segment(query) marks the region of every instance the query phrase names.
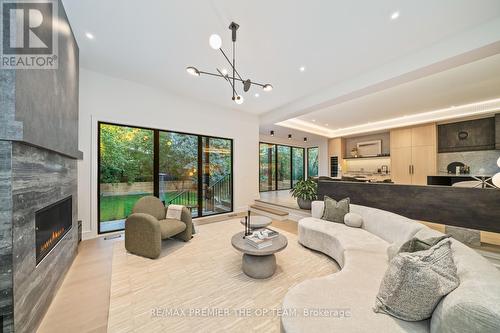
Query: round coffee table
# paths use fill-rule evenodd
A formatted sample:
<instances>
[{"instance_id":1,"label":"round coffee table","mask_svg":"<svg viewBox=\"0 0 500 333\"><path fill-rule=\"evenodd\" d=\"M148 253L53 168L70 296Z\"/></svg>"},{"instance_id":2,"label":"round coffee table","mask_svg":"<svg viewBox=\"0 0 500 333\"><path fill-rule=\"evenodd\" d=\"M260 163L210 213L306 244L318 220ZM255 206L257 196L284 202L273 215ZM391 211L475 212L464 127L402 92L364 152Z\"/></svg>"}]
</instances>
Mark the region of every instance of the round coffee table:
<instances>
[{"instance_id":1,"label":"round coffee table","mask_svg":"<svg viewBox=\"0 0 500 333\"><path fill-rule=\"evenodd\" d=\"M250 220L251 228L252 230L266 227L272 223L272 219L268 217L264 216L251 216ZM240 222L243 226L245 224L245 220L244 218L240 220Z\"/></svg>"},{"instance_id":2,"label":"round coffee table","mask_svg":"<svg viewBox=\"0 0 500 333\"><path fill-rule=\"evenodd\" d=\"M242 270L247 276L258 279L268 278L274 274L276 267L276 258L275 253L284 249L287 245L287 238L281 234L272 239L272 245L261 249L256 248L246 242L246 241L243 237L245 232L239 232L232 237L231 242L234 248L243 253L242 262Z\"/></svg>"}]
</instances>

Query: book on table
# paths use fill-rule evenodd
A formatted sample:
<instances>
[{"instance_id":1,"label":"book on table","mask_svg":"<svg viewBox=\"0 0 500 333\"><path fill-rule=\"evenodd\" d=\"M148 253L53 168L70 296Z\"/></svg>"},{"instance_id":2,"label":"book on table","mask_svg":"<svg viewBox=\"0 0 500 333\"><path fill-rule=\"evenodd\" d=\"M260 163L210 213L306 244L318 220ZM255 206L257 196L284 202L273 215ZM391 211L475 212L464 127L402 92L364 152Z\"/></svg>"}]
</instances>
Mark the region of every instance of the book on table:
<instances>
[{"instance_id":1,"label":"book on table","mask_svg":"<svg viewBox=\"0 0 500 333\"><path fill-rule=\"evenodd\" d=\"M250 245L258 249L262 249L268 247L272 245L272 239L266 239L268 238L260 239L255 236L250 236L245 238L246 242Z\"/></svg>"}]
</instances>

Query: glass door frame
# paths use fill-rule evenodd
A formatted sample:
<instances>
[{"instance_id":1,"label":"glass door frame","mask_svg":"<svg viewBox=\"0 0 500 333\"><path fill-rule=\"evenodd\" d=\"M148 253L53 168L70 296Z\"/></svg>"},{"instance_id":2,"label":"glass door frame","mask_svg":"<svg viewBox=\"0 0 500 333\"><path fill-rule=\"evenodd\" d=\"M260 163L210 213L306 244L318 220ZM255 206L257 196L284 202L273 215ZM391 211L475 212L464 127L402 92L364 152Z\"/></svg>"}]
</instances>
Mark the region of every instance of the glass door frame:
<instances>
[{"instance_id":1,"label":"glass door frame","mask_svg":"<svg viewBox=\"0 0 500 333\"><path fill-rule=\"evenodd\" d=\"M302 160L303 166L303 180L306 176L306 148L298 146L294 146L276 143L260 141L258 149L259 157L259 192L266 192L282 190L288 190L293 188L293 169L294 171L293 162L293 148L303 149L303 156ZM275 171L274 169L275 175L275 190L261 190L260 187L261 168L260 165L260 144L264 144L273 146L275 157ZM290 188L278 189L278 150L278 146L290 147Z\"/></svg>"},{"instance_id":2,"label":"glass door frame","mask_svg":"<svg viewBox=\"0 0 500 333\"><path fill-rule=\"evenodd\" d=\"M317 175L312 177L318 177L319 175L319 147L317 146L306 147L307 152L306 163L307 174L307 178L311 177L309 174L309 153L310 149L317 149L318 151L317 158L318 162L317 171Z\"/></svg>"},{"instance_id":3,"label":"glass door frame","mask_svg":"<svg viewBox=\"0 0 500 333\"><path fill-rule=\"evenodd\" d=\"M98 235L124 230L100 231L100 181L101 159L101 125L107 125L127 127L153 131L153 195L159 198L159 184L160 180L159 171L159 152L160 132L167 132L188 135L197 136L198 140L198 159L197 163L198 179L198 212L197 216L193 216L193 218L212 216L234 212L234 139L228 138L177 131L125 124L102 121L97 121L97 175L96 179L97 185L97 229ZM203 138L209 138L226 140L230 141L231 166L230 173L231 207L229 211L220 212L207 215L203 215L203 203L202 201L203 191L201 186L203 178L202 163L202 157L203 149L202 144Z\"/></svg>"}]
</instances>

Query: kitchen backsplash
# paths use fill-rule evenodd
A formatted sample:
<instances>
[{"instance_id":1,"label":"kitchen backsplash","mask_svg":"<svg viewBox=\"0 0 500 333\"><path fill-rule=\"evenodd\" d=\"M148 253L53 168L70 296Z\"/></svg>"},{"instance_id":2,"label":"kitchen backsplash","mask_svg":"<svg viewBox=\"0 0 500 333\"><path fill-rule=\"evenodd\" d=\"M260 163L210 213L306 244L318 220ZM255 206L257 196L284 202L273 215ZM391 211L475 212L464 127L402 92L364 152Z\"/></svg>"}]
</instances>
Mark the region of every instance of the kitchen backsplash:
<instances>
[{"instance_id":1,"label":"kitchen backsplash","mask_svg":"<svg viewBox=\"0 0 500 333\"><path fill-rule=\"evenodd\" d=\"M448 164L452 162L461 162L469 166L471 174L479 173L481 168L484 169L484 173L487 175L492 175L500 171L500 169L497 165L497 160L500 156L500 150L487 150L483 151L460 152L448 153L438 153L438 172L446 172Z\"/></svg>"},{"instance_id":2,"label":"kitchen backsplash","mask_svg":"<svg viewBox=\"0 0 500 333\"><path fill-rule=\"evenodd\" d=\"M377 172L377 170L381 168L382 164L387 166L390 171L390 162L391 162L390 158L375 158L373 159L346 159L346 165L347 169L342 171L345 173L361 171L368 172Z\"/></svg>"}]
</instances>

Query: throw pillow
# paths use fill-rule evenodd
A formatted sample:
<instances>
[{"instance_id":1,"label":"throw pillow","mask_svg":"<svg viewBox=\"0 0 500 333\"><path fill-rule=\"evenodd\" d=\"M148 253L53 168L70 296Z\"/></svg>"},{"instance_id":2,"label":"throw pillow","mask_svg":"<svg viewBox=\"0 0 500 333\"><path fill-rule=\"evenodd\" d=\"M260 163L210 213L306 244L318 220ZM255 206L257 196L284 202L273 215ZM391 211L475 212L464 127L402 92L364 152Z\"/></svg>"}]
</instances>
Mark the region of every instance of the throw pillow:
<instances>
[{"instance_id":1,"label":"throw pillow","mask_svg":"<svg viewBox=\"0 0 500 333\"><path fill-rule=\"evenodd\" d=\"M450 237L450 235L442 235L444 236L433 237L422 240L418 238L414 237L406 242L400 243L395 243L388 247L387 251L389 262L396 254L403 252L415 252L429 249L430 248L444 239Z\"/></svg>"},{"instance_id":2,"label":"throw pillow","mask_svg":"<svg viewBox=\"0 0 500 333\"><path fill-rule=\"evenodd\" d=\"M375 303L374 312L384 313L406 321L418 321L430 318L435 308L443 297L459 286L459 280L453 259L450 239L444 239L427 250L414 252L403 252L399 254L391 261L383 279Z\"/></svg>"},{"instance_id":3,"label":"throw pillow","mask_svg":"<svg viewBox=\"0 0 500 333\"><path fill-rule=\"evenodd\" d=\"M344 223L344 217L349 211L350 198L343 199L337 202L337 201L325 195L324 200L324 211L322 219L333 222L340 223Z\"/></svg>"},{"instance_id":4,"label":"throw pillow","mask_svg":"<svg viewBox=\"0 0 500 333\"><path fill-rule=\"evenodd\" d=\"M344 223L348 226L352 227L359 228L361 227L363 223L363 219L361 215L355 213L349 212L344 217Z\"/></svg>"}]
</instances>

